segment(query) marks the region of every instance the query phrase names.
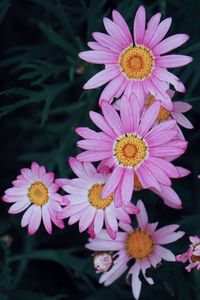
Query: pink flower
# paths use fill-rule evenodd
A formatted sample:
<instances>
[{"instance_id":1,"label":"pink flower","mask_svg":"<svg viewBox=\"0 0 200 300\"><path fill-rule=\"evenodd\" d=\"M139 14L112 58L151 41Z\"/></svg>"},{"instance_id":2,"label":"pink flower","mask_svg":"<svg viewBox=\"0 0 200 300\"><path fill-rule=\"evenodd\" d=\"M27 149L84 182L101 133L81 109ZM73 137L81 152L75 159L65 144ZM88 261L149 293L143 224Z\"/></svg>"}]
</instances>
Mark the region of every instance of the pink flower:
<instances>
[{"instance_id":1,"label":"pink flower","mask_svg":"<svg viewBox=\"0 0 200 300\"><path fill-rule=\"evenodd\" d=\"M167 108L164 103L161 107L156 121L159 123L168 120L173 119L181 126L188 129L192 129L193 127L192 123L182 114L190 110L192 107L191 105L185 102L181 101L174 101L173 100L171 109ZM155 97L151 96L149 96L148 98L147 96L146 106L151 106L155 101ZM172 90L168 90L167 92L171 98L173 97L174 93Z\"/></svg>"},{"instance_id":2,"label":"pink flower","mask_svg":"<svg viewBox=\"0 0 200 300\"><path fill-rule=\"evenodd\" d=\"M58 220L57 215L62 209L61 207L62 201L62 197L57 193L59 186L54 183L54 173L47 173L44 166L39 166L36 162L32 162L31 169L27 168L21 169L21 173L13 183L13 187L6 190L2 200L9 203L13 203L8 212L11 214L16 214L26 210L22 218L21 223L22 227L28 226L28 232L31 236L37 231L40 225L42 220L47 231L50 235L52 232L52 222L60 228L64 228L64 224L62 220Z\"/></svg>"},{"instance_id":3,"label":"pink flower","mask_svg":"<svg viewBox=\"0 0 200 300\"><path fill-rule=\"evenodd\" d=\"M116 208L114 204L114 199L115 195L111 192L104 201L101 197L101 194L104 186L109 178L110 174L104 174L97 172L96 168L90 163L81 163L71 157L69 163L72 169L78 178L72 179L59 179L56 181L69 195L66 196L70 203L60 214L60 218L64 219L69 217L69 226L79 221L79 231L82 232L88 229L91 236L93 237L101 231L104 224L110 236L114 239L118 230L118 220L127 224L132 223L129 214L135 214L140 211L131 203L126 206Z\"/></svg>"},{"instance_id":4,"label":"pink flower","mask_svg":"<svg viewBox=\"0 0 200 300\"><path fill-rule=\"evenodd\" d=\"M182 254L177 256L176 259L179 262L181 262L186 263L188 260L189 264L186 268L187 271L189 272L194 268L199 271L200 269L200 238L197 236L190 236L189 239L191 243L189 247L188 251Z\"/></svg>"},{"instance_id":5,"label":"pink flower","mask_svg":"<svg viewBox=\"0 0 200 300\"><path fill-rule=\"evenodd\" d=\"M134 263L128 272L127 277L132 276L132 291L135 299L138 299L140 294L142 284L139 275L141 271L144 277L149 284L153 284L154 283L152 278L146 277L146 270L152 266L155 268L161 261L163 259L167 261L175 261L175 257L172 252L162 246L162 245L171 243L181 238L185 233L181 231L175 232L179 227L179 225L168 225L156 230L158 223L148 223L148 217L143 203L140 199L136 205L141 212L136 216L138 223L138 228L133 228L127 224L120 224L120 226L124 231L117 233L116 240L111 240L104 229L95 239L89 239L89 243L85 247L94 251L116 251L113 267L109 271L104 273L100 278L99 282L107 286L111 284L123 274L128 268L127 263L134 258Z\"/></svg>"},{"instance_id":6,"label":"pink flower","mask_svg":"<svg viewBox=\"0 0 200 300\"><path fill-rule=\"evenodd\" d=\"M171 68L183 66L191 62L192 58L185 55L164 55L167 53L179 47L187 41L189 36L185 34L176 34L164 39L171 25L172 19L168 18L160 22L161 14L157 13L150 19L146 26L146 13L144 7L140 6L137 11L135 16L133 32L134 39L125 21L118 11L114 10L112 14L113 21L104 17L104 24L107 34L94 31L93 36L96 42L89 42L88 45L92 50L79 53L79 57L86 61L92 63L105 65L105 69L94 76L84 85L84 89L90 89L98 87L108 83L104 89L100 97L100 101L105 100L111 102L114 97L118 98L124 93L129 96L133 91L138 95L142 107L144 95L151 94L165 103L168 108L172 108L171 99L166 91L171 83L178 92L185 92L185 87L178 77L167 70L167 68Z\"/></svg>"},{"instance_id":7,"label":"pink flower","mask_svg":"<svg viewBox=\"0 0 200 300\"><path fill-rule=\"evenodd\" d=\"M160 108L160 102L156 100L141 116L137 98L133 94L128 98L123 96L121 102L120 117L112 105L104 101L102 103L102 108L103 116L94 112L90 112L90 116L92 120L103 132L96 132L87 128L77 128L76 132L86 140L78 141L78 146L86 150L77 156L77 160L88 162L104 160L104 165L114 169L103 190L102 195L103 199L107 197L115 190L115 204L119 207L122 203L126 204L130 202L134 186L134 174L136 174L143 187L146 188L152 187L161 192L160 183L167 186L171 185L170 177L173 178L177 172L176 168L169 162L165 158L172 156L179 156L185 152L187 144L186 141L178 139L178 131L174 120L167 121L155 126L155 121L158 115Z\"/></svg>"}]
</instances>

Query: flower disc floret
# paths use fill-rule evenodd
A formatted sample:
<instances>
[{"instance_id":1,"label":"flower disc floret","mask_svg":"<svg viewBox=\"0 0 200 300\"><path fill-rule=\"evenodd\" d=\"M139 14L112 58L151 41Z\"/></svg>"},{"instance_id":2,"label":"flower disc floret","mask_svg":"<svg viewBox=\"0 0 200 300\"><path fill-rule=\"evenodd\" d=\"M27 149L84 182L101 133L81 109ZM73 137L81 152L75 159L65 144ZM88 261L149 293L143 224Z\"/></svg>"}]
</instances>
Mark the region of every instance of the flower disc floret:
<instances>
[{"instance_id":1,"label":"flower disc floret","mask_svg":"<svg viewBox=\"0 0 200 300\"><path fill-rule=\"evenodd\" d=\"M124 74L128 79L137 80L143 80L149 77L150 76L153 69L154 63L154 58L152 53L149 49L139 45L140 46L131 46L124 50L121 54L119 60L119 64L120 68Z\"/></svg>"}]
</instances>

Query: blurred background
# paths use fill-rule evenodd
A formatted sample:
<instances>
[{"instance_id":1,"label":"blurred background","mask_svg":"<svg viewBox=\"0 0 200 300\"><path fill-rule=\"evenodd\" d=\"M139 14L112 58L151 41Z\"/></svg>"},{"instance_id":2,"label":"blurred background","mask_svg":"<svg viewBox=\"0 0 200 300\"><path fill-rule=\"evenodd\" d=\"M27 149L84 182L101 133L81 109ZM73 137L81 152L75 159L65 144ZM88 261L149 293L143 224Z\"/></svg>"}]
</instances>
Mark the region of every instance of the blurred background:
<instances>
[{"instance_id":1,"label":"blurred background","mask_svg":"<svg viewBox=\"0 0 200 300\"><path fill-rule=\"evenodd\" d=\"M99 110L97 102L101 89L86 91L82 89L83 84L102 67L88 64L78 59L78 52L87 49L87 41L92 40L91 33L95 31L104 31L102 20L104 16L110 17L112 9L118 9L132 28L134 14L140 4L144 4L147 10L148 18L158 11L162 12L162 17L173 17L173 22L169 33L188 33L192 39L176 53L192 55L195 61L187 66L174 70L186 85L187 90L185 94L175 94L174 99L186 101L193 105L193 110L186 115L194 125L194 130L183 130L189 145L187 153L178 160L176 164L190 169L193 173L186 178L174 182L173 186L182 199L184 206L183 211L177 211L164 206L162 200L150 192L143 191L134 195L133 201L142 198L148 210L152 222L159 220L161 226L177 222L187 234L182 240L169 247L177 254L184 252L187 248L189 234L200 234L200 183L196 176L200 173L200 157L199 153L200 133L200 99L199 92L200 70L200 43L199 39L200 25L200 0L156 0L152 1L122 0L0 0L0 35L1 39L0 82L0 142L0 195L10 186L22 167L29 167L33 160L45 165L49 171L54 171L57 177L72 177L67 161L69 156L76 155L79 151L76 146L77 136L73 130L78 126L92 126L88 116L88 110ZM79 234L77 225L67 226L64 230L54 229L53 235L49 236L41 227L35 237L28 237L26 230L20 227L21 215L12 216L7 214L8 206L1 202L0 213L0 300L50 300L69 299L102 300L105 296L111 299L132 299L131 287L127 285L123 276L112 286L105 288L98 284L98 278L93 269L91 253L84 248L88 234ZM154 277L156 283L153 287L143 283L141 300L156 299L198 300L200 296L200 273L193 271L187 274L182 264L172 263L164 263L155 270L150 270L147 274Z\"/></svg>"}]
</instances>

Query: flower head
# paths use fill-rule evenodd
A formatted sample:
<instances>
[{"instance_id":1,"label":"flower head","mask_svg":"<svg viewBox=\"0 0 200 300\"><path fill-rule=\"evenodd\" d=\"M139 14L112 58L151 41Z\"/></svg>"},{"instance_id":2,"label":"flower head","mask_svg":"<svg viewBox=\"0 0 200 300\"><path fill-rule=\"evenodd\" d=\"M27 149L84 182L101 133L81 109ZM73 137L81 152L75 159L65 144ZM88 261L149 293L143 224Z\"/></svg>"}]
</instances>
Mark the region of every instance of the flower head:
<instances>
[{"instance_id":1,"label":"flower head","mask_svg":"<svg viewBox=\"0 0 200 300\"><path fill-rule=\"evenodd\" d=\"M105 69L94 76L84 85L85 90L98 87L108 83L104 89L100 97L100 101L105 100L111 102L114 97L118 98L124 93L129 96L133 91L137 94L143 96L139 99L142 101L144 95L151 94L166 104L168 108L172 108L171 99L166 91L171 83L177 91L184 92L185 88L179 78L166 69L186 65L192 61L191 57L184 55L165 55L169 52L179 47L187 41L189 36L185 34L176 34L164 39L170 27L172 20L168 18L160 22L161 14L157 13L150 19L146 27L146 13L144 7L140 6L137 11L134 22L133 37L125 21L118 11L114 10L112 14L113 20L104 17L104 25L107 32L106 34L98 32L92 33L96 42L89 42L88 45L92 50L82 52L78 55L84 60L91 63L101 64L105 64Z\"/></svg>"},{"instance_id":2,"label":"flower head","mask_svg":"<svg viewBox=\"0 0 200 300\"><path fill-rule=\"evenodd\" d=\"M184 253L177 256L176 259L178 262L182 262L184 263L188 262L189 263L186 269L189 273L193 268L199 271L200 269L200 237L196 236L190 236L189 239L191 243L187 252Z\"/></svg>"},{"instance_id":3,"label":"flower head","mask_svg":"<svg viewBox=\"0 0 200 300\"><path fill-rule=\"evenodd\" d=\"M171 186L170 178L174 176L174 166L164 158L172 156L179 156L186 151L187 142L178 138L178 133L175 120L170 120L155 126L155 121L158 115L160 108L160 102L156 101L142 114L140 114L139 105L136 95L132 95L128 98L123 96L121 100L120 111L120 116L112 105L104 101L102 105L103 116L94 112L90 112L90 116L93 121L103 132L97 132L84 128L77 128L76 132L86 140L78 141L78 146L86 150L77 156L77 160L88 162L104 160L104 164L113 169L113 173L109 178L103 189L102 195L103 199L109 196L112 192L116 191L116 205L120 206L120 202L126 204L130 202L134 186L134 174L136 174L143 187L146 188L152 187L160 191L160 184Z\"/></svg>"},{"instance_id":4,"label":"flower head","mask_svg":"<svg viewBox=\"0 0 200 300\"><path fill-rule=\"evenodd\" d=\"M116 240L111 240L104 229L95 239L89 239L89 243L85 247L94 251L116 251L114 262L112 268L101 276L99 282L107 286L111 284L125 272L128 269L127 262L134 260L134 263L128 272L127 277L132 276L132 289L134 297L138 300L140 293L142 284L139 275L141 271L148 284L154 284L153 279L146 276L146 270L152 266L155 268L163 259L167 261L175 261L175 256L171 251L163 247L162 245L171 243L181 238L185 233L181 231L174 232L179 228L179 225L171 225L165 226L157 230L158 222L154 223L148 223L148 217L143 203L140 199L136 206L140 209L140 213L136 216L138 223L138 228L133 228L127 224L119 224L123 231L117 233Z\"/></svg>"},{"instance_id":5,"label":"flower head","mask_svg":"<svg viewBox=\"0 0 200 300\"><path fill-rule=\"evenodd\" d=\"M40 166L35 162L33 162L30 169L27 168L21 169L21 173L13 183L13 187L6 190L2 200L9 203L13 203L8 212L11 214L16 214L26 210L22 218L21 223L22 227L28 226L28 232L31 236L37 231L42 221L43 221L45 228L50 235L52 232L52 222L60 228L64 227L63 221L57 218L58 213L62 210L62 198L57 192L59 187L54 181L54 173L47 173L44 166Z\"/></svg>"},{"instance_id":6,"label":"flower head","mask_svg":"<svg viewBox=\"0 0 200 300\"><path fill-rule=\"evenodd\" d=\"M90 235L94 237L97 234L102 230L104 223L109 235L114 239L118 230L118 220L127 224L132 223L129 214L135 214L140 211L131 203L126 206L115 208L114 202L115 194L111 193L103 200L101 196L102 191L110 175L111 174L103 174L97 171L95 167L90 163L81 163L72 157L69 159L69 163L74 173L79 177L74 179L59 179L56 181L69 195L65 196L69 200L69 204L60 214L60 218L64 219L69 217L68 223L71 225L79 221L79 231L82 232L88 228Z\"/></svg>"}]
</instances>

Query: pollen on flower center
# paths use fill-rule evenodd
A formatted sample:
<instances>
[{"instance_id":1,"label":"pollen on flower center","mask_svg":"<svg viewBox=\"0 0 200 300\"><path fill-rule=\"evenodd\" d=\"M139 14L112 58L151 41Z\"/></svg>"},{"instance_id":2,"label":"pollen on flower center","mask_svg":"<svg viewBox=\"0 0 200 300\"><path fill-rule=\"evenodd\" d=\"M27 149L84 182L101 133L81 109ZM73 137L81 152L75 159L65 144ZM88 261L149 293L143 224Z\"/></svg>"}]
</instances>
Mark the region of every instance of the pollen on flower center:
<instances>
[{"instance_id":1,"label":"pollen on flower center","mask_svg":"<svg viewBox=\"0 0 200 300\"><path fill-rule=\"evenodd\" d=\"M145 231L139 230L141 229L137 229L131 233L128 237L126 242L126 246L127 250L129 256L133 257L135 259L142 259L147 257L151 255L153 248L154 244L151 236Z\"/></svg>"},{"instance_id":2,"label":"pollen on flower center","mask_svg":"<svg viewBox=\"0 0 200 300\"><path fill-rule=\"evenodd\" d=\"M114 155L119 164L123 165L125 167L135 167L138 165L146 158L147 154L147 146L144 140L139 137L140 136L134 135L128 135L118 138L115 142L113 152Z\"/></svg>"},{"instance_id":3,"label":"pollen on flower center","mask_svg":"<svg viewBox=\"0 0 200 300\"><path fill-rule=\"evenodd\" d=\"M157 117L157 121L160 122L162 122L168 120L170 118L171 114L165 107L161 106L159 113ZM155 101L155 97L154 96L150 96L147 102L146 106L148 107L152 105Z\"/></svg>"},{"instance_id":4,"label":"pollen on flower center","mask_svg":"<svg viewBox=\"0 0 200 300\"><path fill-rule=\"evenodd\" d=\"M38 182L34 182L30 187L28 191L28 196L31 202L36 205L41 206L48 202L49 198L48 194L48 190L44 183L37 181Z\"/></svg>"},{"instance_id":5,"label":"pollen on flower center","mask_svg":"<svg viewBox=\"0 0 200 300\"><path fill-rule=\"evenodd\" d=\"M104 209L110 205L113 201L113 194L109 195L106 199L102 199L101 195L102 193L103 188L105 184L95 184L89 189L88 194L88 199L90 203L94 208L99 209Z\"/></svg>"},{"instance_id":6,"label":"pollen on flower center","mask_svg":"<svg viewBox=\"0 0 200 300\"><path fill-rule=\"evenodd\" d=\"M143 80L149 77L152 71L154 64L154 59L153 55L150 50L144 47L139 45L140 46L131 46L125 49L121 54L119 60L119 65L122 71L125 75L127 77L130 79L137 80Z\"/></svg>"}]
</instances>

